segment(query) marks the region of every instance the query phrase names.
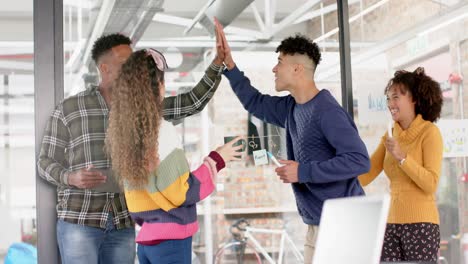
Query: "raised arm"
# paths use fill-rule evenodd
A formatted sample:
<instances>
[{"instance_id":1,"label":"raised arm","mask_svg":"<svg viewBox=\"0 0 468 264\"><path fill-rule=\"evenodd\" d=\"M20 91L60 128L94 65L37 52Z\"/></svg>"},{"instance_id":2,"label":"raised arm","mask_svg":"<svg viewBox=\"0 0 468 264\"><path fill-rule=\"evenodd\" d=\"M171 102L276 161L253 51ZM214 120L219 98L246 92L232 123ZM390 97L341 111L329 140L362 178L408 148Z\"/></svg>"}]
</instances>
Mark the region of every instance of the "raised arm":
<instances>
[{"instance_id":1,"label":"raised arm","mask_svg":"<svg viewBox=\"0 0 468 264\"><path fill-rule=\"evenodd\" d=\"M252 86L249 79L237 67L233 59L230 48L221 25L217 20L215 20L217 39L217 46L220 51L217 53L225 55L220 56L224 59L227 69L223 74L227 77L234 92L246 110L258 118L267 122L284 128L288 110L288 107L292 107L293 101L292 96L286 96L280 97L261 94L257 89Z\"/></svg>"},{"instance_id":2,"label":"raised arm","mask_svg":"<svg viewBox=\"0 0 468 264\"><path fill-rule=\"evenodd\" d=\"M224 75L228 78L231 86L234 92L245 109L250 113L262 120L267 122L284 128L287 116L288 110L294 103L292 96L273 96L261 94L257 89L252 86L249 79L235 66L234 68L229 71L225 71Z\"/></svg>"},{"instance_id":3,"label":"raised arm","mask_svg":"<svg viewBox=\"0 0 468 264\"><path fill-rule=\"evenodd\" d=\"M195 87L191 91L176 96L166 97L163 102L163 116L165 120L170 121L178 120L201 112L213 96L219 85L221 80L221 75L224 69L223 62L225 56L221 44L222 44L218 34L216 36L216 56L210 66L206 69L205 74Z\"/></svg>"},{"instance_id":4,"label":"raised arm","mask_svg":"<svg viewBox=\"0 0 468 264\"><path fill-rule=\"evenodd\" d=\"M204 75L194 88L188 92L174 96L164 98L163 103L163 118L169 121L172 121L184 118L201 112L213 96L218 87L221 80L221 75L224 67L213 62L206 70Z\"/></svg>"}]
</instances>

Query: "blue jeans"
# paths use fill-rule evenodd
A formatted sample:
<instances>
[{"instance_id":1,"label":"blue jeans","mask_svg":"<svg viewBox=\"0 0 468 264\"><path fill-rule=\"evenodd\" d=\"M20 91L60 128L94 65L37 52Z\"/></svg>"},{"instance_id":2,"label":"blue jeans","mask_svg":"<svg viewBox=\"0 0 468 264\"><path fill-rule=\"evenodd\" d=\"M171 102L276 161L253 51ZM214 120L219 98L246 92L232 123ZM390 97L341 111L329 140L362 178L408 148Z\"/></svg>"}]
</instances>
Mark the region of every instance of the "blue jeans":
<instances>
[{"instance_id":1,"label":"blue jeans","mask_svg":"<svg viewBox=\"0 0 468 264\"><path fill-rule=\"evenodd\" d=\"M129 228L116 230L112 220L112 214L109 214L107 226L103 229L75 224L66 222L62 220L57 220L57 238L59 246L62 264L103 264L112 263L133 264L135 260L135 232L134 228Z\"/></svg>"},{"instance_id":2,"label":"blue jeans","mask_svg":"<svg viewBox=\"0 0 468 264\"><path fill-rule=\"evenodd\" d=\"M137 252L139 261L140 264L164 264L168 263L175 264L191 264L191 259L192 237L180 240L168 240L156 245L150 246L143 245L139 244Z\"/></svg>"}]
</instances>

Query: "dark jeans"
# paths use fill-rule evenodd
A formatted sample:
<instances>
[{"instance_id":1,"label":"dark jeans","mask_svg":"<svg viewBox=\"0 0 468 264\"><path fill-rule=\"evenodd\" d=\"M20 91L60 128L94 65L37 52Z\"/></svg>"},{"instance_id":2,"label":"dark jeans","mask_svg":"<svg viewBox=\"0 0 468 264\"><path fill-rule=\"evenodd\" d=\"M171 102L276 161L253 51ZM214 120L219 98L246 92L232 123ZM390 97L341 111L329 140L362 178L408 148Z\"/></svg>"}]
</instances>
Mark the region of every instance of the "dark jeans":
<instances>
[{"instance_id":1,"label":"dark jeans","mask_svg":"<svg viewBox=\"0 0 468 264\"><path fill-rule=\"evenodd\" d=\"M137 253L140 264L162 264L166 263L177 264L191 264L191 259L192 237L180 240L168 240L158 244L149 246L139 244L137 248Z\"/></svg>"}]
</instances>

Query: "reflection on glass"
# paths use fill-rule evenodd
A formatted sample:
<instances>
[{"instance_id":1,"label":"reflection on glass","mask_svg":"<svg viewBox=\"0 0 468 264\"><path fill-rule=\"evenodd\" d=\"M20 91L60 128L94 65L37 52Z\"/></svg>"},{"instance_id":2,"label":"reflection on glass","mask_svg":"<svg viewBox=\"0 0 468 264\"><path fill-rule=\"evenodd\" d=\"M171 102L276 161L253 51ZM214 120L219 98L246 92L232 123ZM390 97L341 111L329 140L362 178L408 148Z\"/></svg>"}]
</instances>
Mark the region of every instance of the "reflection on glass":
<instances>
[{"instance_id":1,"label":"reflection on glass","mask_svg":"<svg viewBox=\"0 0 468 264\"><path fill-rule=\"evenodd\" d=\"M3 212L0 221L1 230L0 243L0 260L11 261L35 261L36 251L35 247L37 242L36 229L35 168L34 141L34 99L33 95L34 81L32 73L26 74L18 74L10 73L3 75L2 87L0 97L0 170L3 174L0 178L0 211Z\"/></svg>"},{"instance_id":2,"label":"reflection on glass","mask_svg":"<svg viewBox=\"0 0 468 264\"><path fill-rule=\"evenodd\" d=\"M0 8L0 24L10 26L2 28L2 38L0 42L0 189L0 211L3 215L0 219L0 264L7 260L12 261L30 260L35 261L36 226L35 171L34 136L34 102L33 49L32 1L27 1L22 4L12 5L7 8Z\"/></svg>"}]
</instances>

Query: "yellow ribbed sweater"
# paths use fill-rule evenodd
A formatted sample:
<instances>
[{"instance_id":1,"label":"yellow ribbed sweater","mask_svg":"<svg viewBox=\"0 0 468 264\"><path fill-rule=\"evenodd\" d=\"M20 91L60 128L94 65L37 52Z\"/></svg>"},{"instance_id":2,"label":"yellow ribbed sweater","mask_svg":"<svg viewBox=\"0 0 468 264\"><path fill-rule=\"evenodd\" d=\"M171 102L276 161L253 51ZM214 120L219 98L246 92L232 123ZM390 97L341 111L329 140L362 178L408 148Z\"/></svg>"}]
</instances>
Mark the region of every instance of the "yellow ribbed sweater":
<instances>
[{"instance_id":1,"label":"yellow ribbed sweater","mask_svg":"<svg viewBox=\"0 0 468 264\"><path fill-rule=\"evenodd\" d=\"M439 224L439 216L437 208L435 195L438 185L443 153L443 144L441 135L438 127L431 122L423 120L420 114L418 115L407 130L402 130L398 123L394 123L393 136L398 142L401 150L407 154L405 162L401 165L386 149L384 145L387 135L383 136L378 147L371 157L371 168L369 172L359 176L360 183L364 186L370 183L378 176L383 169L390 181L391 197L391 205L387 223L404 224L424 222Z\"/></svg>"}]
</instances>

